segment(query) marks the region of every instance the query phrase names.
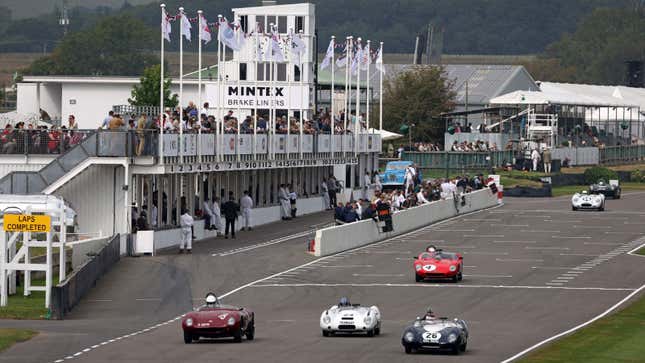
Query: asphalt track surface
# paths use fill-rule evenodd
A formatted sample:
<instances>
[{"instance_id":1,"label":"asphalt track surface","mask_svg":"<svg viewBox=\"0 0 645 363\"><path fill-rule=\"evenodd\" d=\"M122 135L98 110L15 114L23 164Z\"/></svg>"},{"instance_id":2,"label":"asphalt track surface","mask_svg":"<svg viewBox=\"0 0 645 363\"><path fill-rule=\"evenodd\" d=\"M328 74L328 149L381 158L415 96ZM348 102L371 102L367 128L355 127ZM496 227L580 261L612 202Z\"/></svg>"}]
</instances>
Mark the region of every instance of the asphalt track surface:
<instances>
[{"instance_id":1,"label":"asphalt track surface","mask_svg":"<svg viewBox=\"0 0 645 363\"><path fill-rule=\"evenodd\" d=\"M597 316L645 283L645 258L625 254L645 241L644 209L645 193L631 193L618 200L608 200L606 212L571 212L568 198L536 199L506 199L505 206L466 215L370 246L319 259L303 252L313 229L329 222L329 215L314 215L240 234L237 240L206 241L196 244L194 255L163 254L155 257L125 258L106 276L65 321L1 321L2 326L35 328L42 333L27 343L18 344L0 355L0 362L140 362L145 361L166 362L325 362L330 361L377 362L499 362L534 344ZM237 344L225 340L183 344L179 316L199 304L208 290L224 296L225 303L248 307L256 312L256 340ZM467 352L459 356L437 353L405 355L400 342L402 329L430 305L439 315L466 319L471 329ZM321 311L337 302L341 296L348 296L354 304L378 305L383 315L382 335L372 338L360 336L322 338L318 321ZM461 283L441 282L414 283L411 258L431 243L465 255L464 279Z\"/></svg>"}]
</instances>

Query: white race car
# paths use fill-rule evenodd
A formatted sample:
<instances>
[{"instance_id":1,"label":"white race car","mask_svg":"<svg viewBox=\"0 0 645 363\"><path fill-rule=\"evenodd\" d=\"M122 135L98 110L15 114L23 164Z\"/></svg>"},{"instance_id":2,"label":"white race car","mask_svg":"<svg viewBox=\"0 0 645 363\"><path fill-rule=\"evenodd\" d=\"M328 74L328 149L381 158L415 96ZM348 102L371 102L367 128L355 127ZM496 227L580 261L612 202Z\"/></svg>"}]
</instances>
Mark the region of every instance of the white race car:
<instances>
[{"instance_id":1,"label":"white race car","mask_svg":"<svg viewBox=\"0 0 645 363\"><path fill-rule=\"evenodd\" d=\"M605 194L590 194L586 191L582 191L573 195L572 200L572 210L574 211L586 209L594 209L600 211L604 211L605 205Z\"/></svg>"},{"instance_id":2,"label":"white race car","mask_svg":"<svg viewBox=\"0 0 645 363\"><path fill-rule=\"evenodd\" d=\"M335 305L322 312L320 319L320 326L322 330L322 335L327 337L336 333L365 333L370 337L380 334L381 324L381 317L380 312L377 306L366 307L359 304L350 304L349 300L343 297L338 305Z\"/></svg>"}]
</instances>

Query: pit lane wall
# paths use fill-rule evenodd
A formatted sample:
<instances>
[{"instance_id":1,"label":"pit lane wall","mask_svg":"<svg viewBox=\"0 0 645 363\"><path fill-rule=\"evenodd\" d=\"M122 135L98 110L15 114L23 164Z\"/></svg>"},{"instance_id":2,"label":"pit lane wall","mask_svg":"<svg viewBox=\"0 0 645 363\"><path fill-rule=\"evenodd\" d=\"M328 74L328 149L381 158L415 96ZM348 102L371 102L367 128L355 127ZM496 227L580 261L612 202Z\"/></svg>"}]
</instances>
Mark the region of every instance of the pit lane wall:
<instances>
[{"instance_id":1,"label":"pit lane wall","mask_svg":"<svg viewBox=\"0 0 645 363\"><path fill-rule=\"evenodd\" d=\"M409 209L400 211L393 214L393 232L382 233L377 223L371 219L322 229L316 231L314 251L315 256L325 256L367 245L389 238L397 236L446 219L467 213L492 207L498 204L498 196L492 193L489 188L466 194L461 197L457 197L457 202L452 198L433 202Z\"/></svg>"}]
</instances>

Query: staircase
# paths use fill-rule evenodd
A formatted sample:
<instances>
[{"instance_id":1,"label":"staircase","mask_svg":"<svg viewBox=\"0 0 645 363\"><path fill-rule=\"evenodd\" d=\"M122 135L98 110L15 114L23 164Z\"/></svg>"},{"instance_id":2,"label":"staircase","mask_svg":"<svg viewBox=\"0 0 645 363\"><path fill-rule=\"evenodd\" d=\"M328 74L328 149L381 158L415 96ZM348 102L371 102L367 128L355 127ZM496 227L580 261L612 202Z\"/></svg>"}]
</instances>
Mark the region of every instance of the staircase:
<instances>
[{"instance_id":1,"label":"staircase","mask_svg":"<svg viewBox=\"0 0 645 363\"><path fill-rule=\"evenodd\" d=\"M114 132L94 131L82 141L61 155L37 172L14 171L8 174L0 180L0 194L18 194L25 195L42 193L51 185L66 176L73 177L92 164L93 158L98 157L123 157L131 155L131 149L130 134L126 132Z\"/></svg>"}]
</instances>

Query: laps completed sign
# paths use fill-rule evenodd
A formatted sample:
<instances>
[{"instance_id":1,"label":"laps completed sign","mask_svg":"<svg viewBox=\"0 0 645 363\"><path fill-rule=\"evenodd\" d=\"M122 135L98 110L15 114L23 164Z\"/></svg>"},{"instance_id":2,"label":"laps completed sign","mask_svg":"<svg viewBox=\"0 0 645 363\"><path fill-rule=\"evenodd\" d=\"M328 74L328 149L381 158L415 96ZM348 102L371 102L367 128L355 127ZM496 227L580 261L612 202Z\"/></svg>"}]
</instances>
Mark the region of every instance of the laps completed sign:
<instances>
[{"instance_id":1,"label":"laps completed sign","mask_svg":"<svg viewBox=\"0 0 645 363\"><path fill-rule=\"evenodd\" d=\"M51 217L47 215L27 215L5 214L3 218L4 231L11 232L49 232L51 229Z\"/></svg>"}]
</instances>

